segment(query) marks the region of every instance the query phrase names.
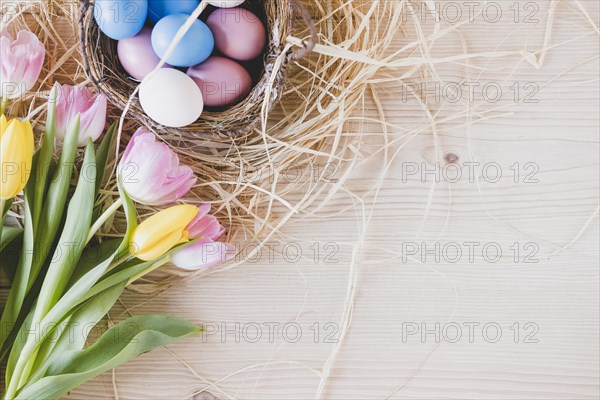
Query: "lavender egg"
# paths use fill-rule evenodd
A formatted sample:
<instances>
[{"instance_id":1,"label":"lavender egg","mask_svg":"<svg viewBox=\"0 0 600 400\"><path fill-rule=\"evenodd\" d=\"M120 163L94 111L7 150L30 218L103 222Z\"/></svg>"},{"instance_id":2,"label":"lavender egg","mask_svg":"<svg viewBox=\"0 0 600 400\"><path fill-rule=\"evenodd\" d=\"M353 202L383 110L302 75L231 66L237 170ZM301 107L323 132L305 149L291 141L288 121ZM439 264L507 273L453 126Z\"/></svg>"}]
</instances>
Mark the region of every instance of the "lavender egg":
<instances>
[{"instance_id":1,"label":"lavender egg","mask_svg":"<svg viewBox=\"0 0 600 400\"><path fill-rule=\"evenodd\" d=\"M233 105L247 96L252 87L252 80L245 68L236 62L227 58L218 56L212 56L201 64L189 68L187 74L193 79L200 89L202 93L205 106L214 107L221 107Z\"/></svg>"},{"instance_id":2,"label":"lavender egg","mask_svg":"<svg viewBox=\"0 0 600 400\"><path fill-rule=\"evenodd\" d=\"M264 49L266 38L266 30L261 20L251 12L245 9L239 8L219 8L212 13L207 19L207 23L214 35L216 48L227 56L236 60L247 61L258 57Z\"/></svg>"},{"instance_id":3,"label":"lavender egg","mask_svg":"<svg viewBox=\"0 0 600 400\"><path fill-rule=\"evenodd\" d=\"M151 42L151 29L145 26L139 34L131 38L118 41L117 48L117 53L121 64L127 73L133 78L140 81L158 65L160 59L153 50ZM165 69L172 66L165 64Z\"/></svg>"}]
</instances>

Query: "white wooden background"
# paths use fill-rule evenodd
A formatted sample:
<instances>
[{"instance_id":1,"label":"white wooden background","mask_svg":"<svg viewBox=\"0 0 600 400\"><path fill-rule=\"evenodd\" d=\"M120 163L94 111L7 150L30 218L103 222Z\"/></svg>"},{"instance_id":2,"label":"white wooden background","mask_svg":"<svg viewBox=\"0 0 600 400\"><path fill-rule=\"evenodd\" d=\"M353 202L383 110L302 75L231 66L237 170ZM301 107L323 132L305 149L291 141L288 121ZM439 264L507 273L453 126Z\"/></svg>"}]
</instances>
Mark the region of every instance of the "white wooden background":
<instances>
[{"instance_id":1,"label":"white wooden background","mask_svg":"<svg viewBox=\"0 0 600 400\"><path fill-rule=\"evenodd\" d=\"M435 185L417 175L402 176L412 168L435 168L436 152L433 129L423 129L403 147L389 147L387 171L380 186L378 180L385 169L381 124L347 125L348 131L359 129L375 134L362 147L364 161L355 167L345 192L328 201L309 218L297 217L284 230L286 237L274 253L264 252L258 261L182 284L155 298L128 292L121 301L134 313L171 313L206 324L207 334L150 353L73 391L72 399L200 399L215 398L266 399L334 399L597 399L599 395L599 255L598 251L599 131L599 72L598 1L520 1L518 22L509 11L512 2L501 0L504 16L495 24L480 18L461 26L462 39L470 51L530 51L538 56L539 69L518 55L470 61L478 68L465 69L460 63L440 65L438 72L446 82L496 83L503 88L499 103L487 102L476 88L473 102L451 104L448 98L430 98L428 106L436 114L438 154L456 153L464 177L453 184L443 177ZM429 125L430 121L410 95L404 101L400 82L378 87L389 124L389 141ZM437 53L449 55L461 48L460 35L447 35L436 48ZM285 245L301 248L303 259L295 261L292 249L285 257L277 252ZM475 179L468 179L469 161L492 166L485 171L475 167ZM423 243L430 250L439 244L438 261L433 253L412 250ZM367 104L361 114L376 116L375 106ZM470 242L476 242L473 260L467 255ZM463 253L461 261L451 262L458 247ZM494 166L500 169L502 178L494 183ZM535 102L523 101L536 87ZM286 198L292 203L300 199L301 192ZM531 11L539 22L524 21ZM498 246L503 257L493 262ZM515 87L521 90L515 102ZM481 254L485 244L490 252Z\"/></svg>"}]
</instances>

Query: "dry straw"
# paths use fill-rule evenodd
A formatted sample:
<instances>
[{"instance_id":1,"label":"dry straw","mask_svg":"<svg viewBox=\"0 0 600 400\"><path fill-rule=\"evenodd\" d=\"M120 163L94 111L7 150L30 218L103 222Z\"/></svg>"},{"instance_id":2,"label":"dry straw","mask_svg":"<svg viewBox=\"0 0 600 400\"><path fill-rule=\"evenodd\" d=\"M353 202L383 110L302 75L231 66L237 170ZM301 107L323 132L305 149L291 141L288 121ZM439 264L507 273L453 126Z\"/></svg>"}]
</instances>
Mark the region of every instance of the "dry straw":
<instances>
[{"instance_id":1,"label":"dry straw","mask_svg":"<svg viewBox=\"0 0 600 400\"><path fill-rule=\"evenodd\" d=\"M282 227L294 218L302 218L319 211L321 205L344 188L347 173L359 158L361 145L365 139L360 129L348 130L350 124L361 124L368 120L353 111L361 108L373 93L373 79L377 73L395 66L401 51L417 51L415 47L393 53L391 48L394 38L402 34L400 27L406 4L401 1L351 1L331 0L324 2L298 0L314 19L318 43L311 54L297 60L289 55L305 49L311 37L311 31L296 14L294 27L286 18L281 28L288 35L280 35L281 42L269 68L272 74L277 75L285 68L285 81L270 80L261 86L262 100L259 104L259 123L243 134L235 137L220 135L187 135L150 126L158 136L176 150L183 162L192 166L200 181L186 200L190 202L211 202L222 222L229 227L227 239L237 243L244 241L260 244L278 238ZM33 120L43 120L43 103L53 82L87 84L93 83L87 76L79 42L79 19L81 11L78 3L47 0L40 3L18 3L18 10L7 19L9 29L15 31L26 26L40 36L48 49L42 88L8 110L14 114L29 114ZM121 151L140 121L115 107L112 111L112 118L123 118ZM172 275L134 285L139 291L153 291L167 286L181 278L175 270ZM102 228L101 237L119 236L124 216L118 212L113 220ZM102 191L100 205L107 207L117 194L113 179ZM144 206L138 206L141 218L155 210ZM264 0L268 9L276 3L291 4L272 0ZM424 64L423 59L414 64ZM301 193L300 197L289 195Z\"/></svg>"}]
</instances>

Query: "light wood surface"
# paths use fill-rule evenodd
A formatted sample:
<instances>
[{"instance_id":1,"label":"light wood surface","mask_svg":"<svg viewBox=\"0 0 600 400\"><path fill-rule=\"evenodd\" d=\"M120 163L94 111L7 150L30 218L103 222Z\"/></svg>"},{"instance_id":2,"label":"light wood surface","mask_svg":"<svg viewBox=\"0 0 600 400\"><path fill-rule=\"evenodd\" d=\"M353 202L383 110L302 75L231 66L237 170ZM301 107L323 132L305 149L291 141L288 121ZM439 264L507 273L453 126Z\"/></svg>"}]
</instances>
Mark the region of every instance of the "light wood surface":
<instances>
[{"instance_id":1,"label":"light wood surface","mask_svg":"<svg viewBox=\"0 0 600 400\"><path fill-rule=\"evenodd\" d=\"M598 213L599 171L599 116L598 1L517 2L523 14L534 9L538 23L514 22L508 1L501 1L504 16L495 24L478 18L443 38L434 48L438 58L468 49L468 53L505 50L510 52L527 51L537 56L538 68L518 54L471 60L437 65L440 78L447 82L473 81L502 87L502 97L496 104L485 100L476 88L473 103L430 98L427 105L436 118L435 130L418 102L403 93L401 81L373 84L387 118L388 143L408 133L415 136L381 151L384 140L382 125L375 122L361 125L349 123L345 129L371 133L361 147L362 162L356 164L344 192L326 201L311 217L297 216L284 229L284 236L254 262L183 283L156 297L127 292L111 316L118 319L125 309L132 313L170 313L204 323L208 333L146 355L73 391L72 399L208 399L207 391L218 398L273 399L332 399L595 399L599 398L599 236ZM444 169L446 153L454 153L464 176L457 183L450 182L455 166ZM437 162L443 176L433 185L431 173L424 181L414 170L434 169ZM356 113L377 118L376 103L369 101ZM476 166L473 179L469 179L469 161L489 166L485 172ZM410 29L393 46L398 48L414 38ZM285 198L292 204L303 196L300 191ZM457 248L463 253L459 262L452 262ZM535 91L534 102L525 102L525 95ZM296 260L294 249L301 248L303 259ZM469 259L469 245L474 247L473 259ZM515 84L521 91L515 103ZM495 169L503 176L495 183ZM289 253L280 254L286 243ZM495 260L498 247L503 255Z\"/></svg>"}]
</instances>

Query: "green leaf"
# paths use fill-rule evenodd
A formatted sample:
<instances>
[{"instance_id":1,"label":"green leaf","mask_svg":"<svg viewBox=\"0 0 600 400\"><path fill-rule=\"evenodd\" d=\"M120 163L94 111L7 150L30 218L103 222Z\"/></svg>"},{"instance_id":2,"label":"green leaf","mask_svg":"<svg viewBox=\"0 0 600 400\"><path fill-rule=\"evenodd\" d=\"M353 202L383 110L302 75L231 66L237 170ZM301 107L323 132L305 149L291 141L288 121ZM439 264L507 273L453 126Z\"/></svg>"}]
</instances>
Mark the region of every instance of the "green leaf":
<instances>
[{"instance_id":1,"label":"green leaf","mask_svg":"<svg viewBox=\"0 0 600 400\"><path fill-rule=\"evenodd\" d=\"M14 278L18 261L18 256L20 248L17 244L23 244L19 239L14 245L11 245L15 240L22 237L23 229L15 227L4 226L0 231L0 265L5 271L8 278L12 281Z\"/></svg>"},{"instance_id":2,"label":"green leaf","mask_svg":"<svg viewBox=\"0 0 600 400\"><path fill-rule=\"evenodd\" d=\"M108 128L102 141L97 150L96 155L97 170L96 185L96 195L100 189L104 179L107 165L110 163L114 154L114 136L117 126L117 121Z\"/></svg>"},{"instance_id":3,"label":"green leaf","mask_svg":"<svg viewBox=\"0 0 600 400\"><path fill-rule=\"evenodd\" d=\"M23 233L23 229L16 227L4 226L0 234L0 251L2 251L6 246Z\"/></svg>"},{"instance_id":4,"label":"green leaf","mask_svg":"<svg viewBox=\"0 0 600 400\"><path fill-rule=\"evenodd\" d=\"M72 350L81 350L85 345L88 336L91 330L108 312L114 305L124 289L126 282L124 282L120 285L115 285L89 300L73 313L58 329L59 336L58 340L47 339L39 349L37 363L34 367L34 372L29 379L30 384L42 378L48 368L60 358L66 352Z\"/></svg>"},{"instance_id":5,"label":"green leaf","mask_svg":"<svg viewBox=\"0 0 600 400\"><path fill-rule=\"evenodd\" d=\"M40 379L44 371L55 358L61 356L66 349L82 349L85 341L84 334L80 327L92 328L112 307L127 285L131 277L150 267L154 262L144 262L138 259L132 259L117 267L96 283L85 295L80 301L86 301L60 325L69 326L68 330L62 333L56 347L53 347L53 341L47 338L41 346L39 352L48 355L42 357L41 365L34 368L35 373L29 380L34 381ZM71 326L67 325L72 321Z\"/></svg>"},{"instance_id":6,"label":"green leaf","mask_svg":"<svg viewBox=\"0 0 600 400\"><path fill-rule=\"evenodd\" d=\"M85 294L110 266L116 255L115 253L86 274L61 297L56 305L54 305L40 322L35 325L45 327L55 327L68 319L69 314L79 305L90 297L84 298ZM41 345L54 332L54 328L42 330L33 340L29 338L20 353L17 362L12 370L13 374L19 377L19 382L23 377L24 372L28 377L33 366L31 363L30 358L36 354ZM17 388L17 383L12 376L14 381L10 381L7 391L11 391L10 395L13 395ZM34 314L34 320L39 321Z\"/></svg>"},{"instance_id":7,"label":"green leaf","mask_svg":"<svg viewBox=\"0 0 600 400\"><path fill-rule=\"evenodd\" d=\"M33 316L33 312L30 312L21 324L21 326L15 338L11 348L7 364L5 375L5 381L10 382L15 365L22 350L26 342L28 333L29 333Z\"/></svg>"},{"instance_id":8,"label":"green leaf","mask_svg":"<svg viewBox=\"0 0 600 400\"><path fill-rule=\"evenodd\" d=\"M44 378L22 389L16 398L21 400L40 399L57 399L87 381L96 377L102 373L117 367L152 349L170 344L177 340L197 334L201 331L200 327L188 321L179 318L154 315L135 316L110 328L93 346L83 350L75 350L66 352L58 359L50 365Z\"/></svg>"},{"instance_id":9,"label":"green leaf","mask_svg":"<svg viewBox=\"0 0 600 400\"><path fill-rule=\"evenodd\" d=\"M96 167L93 143L90 140L86 148L83 162L76 189L69 203L65 225L50 263L39 294L32 321L35 327L41 326L46 329L54 324L38 325L47 313L63 294L66 288L73 270L81 255L86 244L84 239L91 224L91 217L94 203ZM26 379L31 371L36 358L35 352L29 353L27 344L25 344L16 364L14 373L18 379ZM24 372L21 367L25 359L28 362ZM7 381L11 383L10 387L14 387L14 382Z\"/></svg>"},{"instance_id":10,"label":"green leaf","mask_svg":"<svg viewBox=\"0 0 600 400\"><path fill-rule=\"evenodd\" d=\"M22 305L28 290L28 283L33 260L35 240L34 237L34 228L32 224L33 193L33 185L28 184L25 188L24 193L24 219L23 243L21 251L21 255L5 306L0 319L0 353L2 357L8 349L9 344L7 340L11 334L14 326L18 319L20 314Z\"/></svg>"},{"instance_id":11,"label":"green leaf","mask_svg":"<svg viewBox=\"0 0 600 400\"><path fill-rule=\"evenodd\" d=\"M52 308L40 323L40 326L50 326L53 324L62 323L75 308L90 298L86 294L102 276L109 267L116 256L116 252L87 273L66 291L66 292ZM50 335L51 331L45 331L39 339L39 343L43 342Z\"/></svg>"},{"instance_id":12,"label":"green leaf","mask_svg":"<svg viewBox=\"0 0 600 400\"><path fill-rule=\"evenodd\" d=\"M137 215L134 204L124 191L120 190L123 198L124 207L128 225L126 233L121 242L117 250L108 258L92 268L73 284L69 288L66 292L48 312L40 324L40 326L50 326L54 324L62 323L75 308L97 293L124 280L124 278L116 279L114 277L110 284L105 284L101 289L97 288L93 291L89 291L103 276L103 275L113 267L122 263L119 259L128 254L130 237L137 224ZM39 346L49 335L52 331L48 331L43 333L35 346L31 346L33 351L37 350ZM141 263L145 266L148 263Z\"/></svg>"},{"instance_id":13,"label":"green leaf","mask_svg":"<svg viewBox=\"0 0 600 400\"><path fill-rule=\"evenodd\" d=\"M124 190L120 181L118 181L118 186L120 197L122 200L124 212L126 217L127 225L127 229L125 235L125 239L122 243L119 249L120 254L124 254L129 252L130 246L129 239L137 226L137 214L135 206L132 200L128 195L126 191Z\"/></svg>"},{"instance_id":14,"label":"green leaf","mask_svg":"<svg viewBox=\"0 0 600 400\"><path fill-rule=\"evenodd\" d=\"M55 326L64 322L73 310L91 297L88 293L93 286L101 279L103 275L113 267L122 263L119 259L128 255L130 235L137 224L136 220L137 216L134 205L130 199L122 191L122 196L124 196L125 211L128 223L128 227L125 236L116 252L85 274L70 287L63 296L59 298L57 303L49 310L41 320L35 317L33 321L39 322L39 326ZM29 374L33 365L30 364L29 357L36 354L41 345L49 336L54 330L45 330L34 340L29 340L24 347L15 368L16 372L20 380L24 378L21 374L26 374L25 379ZM11 382L9 385L9 391L16 390L16 382Z\"/></svg>"},{"instance_id":15,"label":"green leaf","mask_svg":"<svg viewBox=\"0 0 600 400\"><path fill-rule=\"evenodd\" d=\"M23 245L23 230L20 228L12 228L15 229L21 229L21 231L14 239L10 240L7 239L6 243L2 245L4 247L0 252L0 264L6 274L6 275L11 282L14 281L16 271ZM11 233L7 234L11 236Z\"/></svg>"},{"instance_id":16,"label":"green leaf","mask_svg":"<svg viewBox=\"0 0 600 400\"><path fill-rule=\"evenodd\" d=\"M118 239L104 240L104 242L86 247L76 266L74 271L70 278L69 287L71 287L74 283L100 263L109 258L118 248L123 240Z\"/></svg>"},{"instance_id":17,"label":"green leaf","mask_svg":"<svg viewBox=\"0 0 600 400\"><path fill-rule=\"evenodd\" d=\"M1 214L0 214L3 218L4 217L12 205L14 199L12 198L4 201L3 206L1 211L0 209Z\"/></svg>"},{"instance_id":18,"label":"green leaf","mask_svg":"<svg viewBox=\"0 0 600 400\"><path fill-rule=\"evenodd\" d=\"M69 289L52 309L48 313L41 322L39 326L54 326L64 322L73 311L83 303L107 290L111 290L115 286L120 286L124 288L132 277L147 269L152 265L160 262L164 262L166 258L154 261L144 262L138 259L132 259L108 273L107 272L111 262L115 259L116 253L109 258L88 272L74 284ZM37 344L33 350L39 349L39 344L44 342L54 331L49 329L41 334L37 339Z\"/></svg>"},{"instance_id":19,"label":"green leaf","mask_svg":"<svg viewBox=\"0 0 600 400\"><path fill-rule=\"evenodd\" d=\"M79 116L78 115L69 126L63 144L62 152L58 165L43 202L44 207L42 209L35 232L36 246L36 256L31 269L31 275L28 284L27 291L31 288L40 273L45 261L49 254L58 231L63 215L71 181L75 159L77 152L77 148L79 132Z\"/></svg>"},{"instance_id":20,"label":"green leaf","mask_svg":"<svg viewBox=\"0 0 600 400\"><path fill-rule=\"evenodd\" d=\"M38 153L39 160L35 169L35 195L33 211L33 224L37 232L38 223L42 209L46 192L48 176L53 158L53 154L55 146L55 125L57 90L57 85L55 84L50 93L48 101L48 106L46 123L42 146Z\"/></svg>"},{"instance_id":21,"label":"green leaf","mask_svg":"<svg viewBox=\"0 0 600 400\"><path fill-rule=\"evenodd\" d=\"M86 147L84 159L75 192L69 203L65 224L47 273L39 295L35 321L40 321L47 312L58 300L64 292L75 267L79 260L85 246L85 238L90 227L95 194L95 187L96 167L93 143L90 141Z\"/></svg>"}]
</instances>

